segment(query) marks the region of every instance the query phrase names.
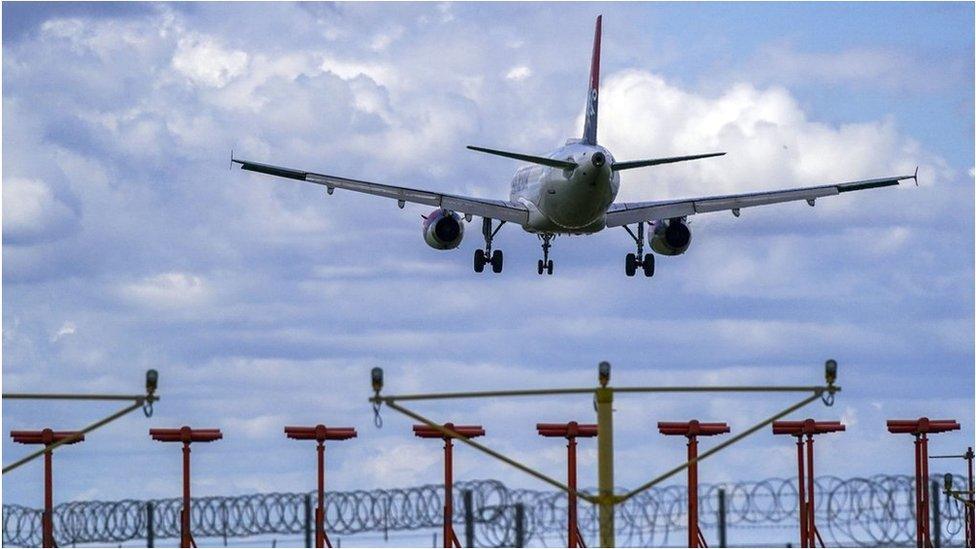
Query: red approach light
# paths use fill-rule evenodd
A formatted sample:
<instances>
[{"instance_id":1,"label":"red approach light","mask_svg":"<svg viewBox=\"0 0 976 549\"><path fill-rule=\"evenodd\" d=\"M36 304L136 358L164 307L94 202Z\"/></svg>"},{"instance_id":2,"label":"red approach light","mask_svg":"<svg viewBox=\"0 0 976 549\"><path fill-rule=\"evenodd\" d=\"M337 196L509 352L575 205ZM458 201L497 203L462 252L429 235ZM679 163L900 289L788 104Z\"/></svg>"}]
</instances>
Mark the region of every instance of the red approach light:
<instances>
[{"instance_id":1,"label":"red approach light","mask_svg":"<svg viewBox=\"0 0 976 549\"><path fill-rule=\"evenodd\" d=\"M920 434L927 433L938 433L956 430L960 430L960 424L954 420L931 420L925 416L916 420L888 420L887 425L888 431L892 433Z\"/></svg>"},{"instance_id":2,"label":"red approach light","mask_svg":"<svg viewBox=\"0 0 976 549\"><path fill-rule=\"evenodd\" d=\"M11 431L10 435L15 442L26 444L41 444L50 445L71 438L73 439L62 444L73 444L84 441L84 435L77 431L54 431L47 428L39 431Z\"/></svg>"},{"instance_id":3,"label":"red approach light","mask_svg":"<svg viewBox=\"0 0 976 549\"><path fill-rule=\"evenodd\" d=\"M772 427L774 435L790 435L795 436L819 434L843 431L845 431L847 427L838 421L816 421L812 419L792 421L774 421Z\"/></svg>"},{"instance_id":4,"label":"red approach light","mask_svg":"<svg viewBox=\"0 0 976 549\"><path fill-rule=\"evenodd\" d=\"M473 438L486 435L483 427L479 425L455 425L452 423L445 423L443 428L454 432L464 438ZM451 438L459 438L454 436L449 436L436 428L426 425L414 425L413 429L415 436L422 438L440 438L444 439Z\"/></svg>"},{"instance_id":5,"label":"red approach light","mask_svg":"<svg viewBox=\"0 0 976 549\"><path fill-rule=\"evenodd\" d=\"M595 437L598 433L598 426L594 424L580 424L574 421L564 424L540 423L537 426L538 434L545 437L563 437L567 438L578 437Z\"/></svg>"},{"instance_id":6,"label":"red approach light","mask_svg":"<svg viewBox=\"0 0 976 549\"><path fill-rule=\"evenodd\" d=\"M153 440L165 442L182 442L186 443L195 442L209 442L222 439L222 434L219 429L192 429L186 425L180 428L170 429L150 429L149 433Z\"/></svg>"},{"instance_id":7,"label":"red approach light","mask_svg":"<svg viewBox=\"0 0 976 549\"><path fill-rule=\"evenodd\" d=\"M348 427L336 428L328 428L320 424L312 427L286 426L284 429L286 436L291 439L302 440L315 440L321 442L327 440L345 440L358 437L355 428Z\"/></svg>"},{"instance_id":8,"label":"red approach light","mask_svg":"<svg viewBox=\"0 0 976 549\"><path fill-rule=\"evenodd\" d=\"M705 423L695 420L687 422L658 422L658 428L660 433L666 435L701 436L710 436L722 434L730 432L730 427L725 423Z\"/></svg>"}]
</instances>

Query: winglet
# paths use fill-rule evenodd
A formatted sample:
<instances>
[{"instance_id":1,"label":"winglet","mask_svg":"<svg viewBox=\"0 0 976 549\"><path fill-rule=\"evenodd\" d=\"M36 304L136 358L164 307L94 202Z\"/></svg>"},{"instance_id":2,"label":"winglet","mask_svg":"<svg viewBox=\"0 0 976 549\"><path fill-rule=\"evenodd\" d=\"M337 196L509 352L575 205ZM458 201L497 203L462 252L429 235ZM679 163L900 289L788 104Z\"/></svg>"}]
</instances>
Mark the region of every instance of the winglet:
<instances>
[{"instance_id":1,"label":"winglet","mask_svg":"<svg viewBox=\"0 0 976 549\"><path fill-rule=\"evenodd\" d=\"M232 170L233 168L233 164L235 161L234 156L234 152L232 147L230 157L229 170Z\"/></svg>"},{"instance_id":2,"label":"winglet","mask_svg":"<svg viewBox=\"0 0 976 549\"><path fill-rule=\"evenodd\" d=\"M919 186L918 179L918 166L916 166L914 174L912 177L912 178L915 182L917 188Z\"/></svg>"}]
</instances>

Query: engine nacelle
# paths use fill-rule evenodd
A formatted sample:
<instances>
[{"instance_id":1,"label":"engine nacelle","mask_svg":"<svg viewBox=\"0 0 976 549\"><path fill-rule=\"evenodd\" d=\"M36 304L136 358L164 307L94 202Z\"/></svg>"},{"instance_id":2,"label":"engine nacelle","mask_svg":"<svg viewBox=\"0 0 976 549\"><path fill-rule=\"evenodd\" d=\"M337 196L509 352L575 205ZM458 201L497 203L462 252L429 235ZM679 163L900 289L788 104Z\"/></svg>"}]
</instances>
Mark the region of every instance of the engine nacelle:
<instances>
[{"instance_id":1,"label":"engine nacelle","mask_svg":"<svg viewBox=\"0 0 976 549\"><path fill-rule=\"evenodd\" d=\"M447 250L457 248L463 239L464 227L461 216L454 212L439 208L424 218L422 226L425 242L434 249Z\"/></svg>"},{"instance_id":2,"label":"engine nacelle","mask_svg":"<svg viewBox=\"0 0 976 549\"><path fill-rule=\"evenodd\" d=\"M670 256L679 255L683 253L688 249L691 239L691 233L689 228L682 218L673 218L665 221L655 222L653 229L648 238L650 247L656 252L660 254Z\"/></svg>"}]
</instances>

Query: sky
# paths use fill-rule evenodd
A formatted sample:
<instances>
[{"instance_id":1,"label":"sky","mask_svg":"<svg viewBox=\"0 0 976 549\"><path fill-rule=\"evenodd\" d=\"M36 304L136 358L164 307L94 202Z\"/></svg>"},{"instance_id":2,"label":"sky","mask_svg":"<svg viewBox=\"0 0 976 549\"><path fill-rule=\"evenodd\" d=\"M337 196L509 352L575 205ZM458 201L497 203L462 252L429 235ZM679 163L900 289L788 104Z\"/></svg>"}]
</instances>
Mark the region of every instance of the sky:
<instances>
[{"instance_id":1,"label":"sky","mask_svg":"<svg viewBox=\"0 0 976 549\"><path fill-rule=\"evenodd\" d=\"M384 367L388 393L594 385L599 360L612 362L614 385L819 384L825 358L838 359L842 391L831 409L817 403L793 417L845 420L847 432L818 440L818 472L844 477L913 472L911 440L883 428L889 418L957 418L963 430L932 438L933 453L959 452L974 442L974 217L973 4L889 4L313 4L3 4L3 391L140 392L145 369L160 370L159 401L151 418L130 414L56 456L56 500L170 497L178 495L179 449L149 440L150 427L220 427L225 439L194 451L194 492L203 496L312 489L315 451L282 435L284 424L356 426L360 438L329 448L328 487L343 490L440 482L440 445L412 437L410 420L384 409L384 427L376 430L369 404L369 369ZM542 154L581 133L593 20L604 15L600 140L619 160L726 151L726 157L626 172L619 201L688 197L828 183L919 172L919 183L797 203L693 217L693 242L685 255L659 258L653 279L625 277L622 262L634 243L621 228L553 242L554 276L537 276L538 240L518 227L505 226L494 242L507 256L503 274L474 274L470 256L482 244L476 219L459 249L439 252L423 244L419 217L430 209L342 191L329 197L317 186L229 169L229 155L336 175L489 198L506 198L514 162L464 150L469 144ZM615 405L616 484L633 487L680 462L685 444L656 434L657 420L728 421L734 434L798 400L802 395L619 397ZM534 423L595 420L586 397L417 404L432 419L485 425L484 443L559 477L563 472L564 446L536 436ZM790 476L795 468L792 443L764 430L701 466L702 483ZM80 428L117 408L95 403L34 404L4 401L3 428ZM464 448L456 452L456 478L497 478L514 487L542 488L535 480ZM41 506L40 462L3 476L3 502ZM581 444L580 483L596 483L595 446ZM28 451L3 437L4 464Z\"/></svg>"}]
</instances>

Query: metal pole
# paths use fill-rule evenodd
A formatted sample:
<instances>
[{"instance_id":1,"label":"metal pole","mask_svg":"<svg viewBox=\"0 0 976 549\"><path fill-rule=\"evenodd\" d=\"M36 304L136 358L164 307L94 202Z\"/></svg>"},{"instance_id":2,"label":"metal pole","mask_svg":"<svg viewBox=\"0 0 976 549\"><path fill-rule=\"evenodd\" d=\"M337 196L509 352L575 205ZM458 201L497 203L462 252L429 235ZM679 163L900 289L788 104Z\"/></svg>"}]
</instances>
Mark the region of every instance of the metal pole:
<instances>
[{"instance_id":1,"label":"metal pole","mask_svg":"<svg viewBox=\"0 0 976 549\"><path fill-rule=\"evenodd\" d=\"M924 530L923 542L925 547L932 547L929 528L929 485L928 462L928 444L927 434L923 433L921 437L921 458L922 476L921 480L922 496L922 501L921 510L923 514L920 524Z\"/></svg>"},{"instance_id":2,"label":"metal pole","mask_svg":"<svg viewBox=\"0 0 976 549\"><path fill-rule=\"evenodd\" d=\"M320 440L317 446L317 470L318 474L317 481L317 494L318 500L315 515L316 542L315 547L320 548L325 547L324 516L324 442Z\"/></svg>"},{"instance_id":3,"label":"metal pole","mask_svg":"<svg viewBox=\"0 0 976 549\"><path fill-rule=\"evenodd\" d=\"M183 508L181 518L181 547L187 548L192 547L192 543L190 529L191 525L190 520L191 507L190 486L190 442L183 442Z\"/></svg>"},{"instance_id":4,"label":"metal pole","mask_svg":"<svg viewBox=\"0 0 976 549\"><path fill-rule=\"evenodd\" d=\"M695 548L699 547L698 539L697 494L697 462L695 462L697 455L697 439L694 435L688 436L687 453L688 461L693 464L688 467L688 548Z\"/></svg>"},{"instance_id":5,"label":"metal pole","mask_svg":"<svg viewBox=\"0 0 976 549\"><path fill-rule=\"evenodd\" d=\"M974 454L973 447L969 447L965 455L968 467L968 479L969 499L971 503L976 499L976 492L974 492ZM963 506L968 512L966 516L969 536L966 540L968 546L973 546L976 541L976 515L976 511L973 505Z\"/></svg>"},{"instance_id":6,"label":"metal pole","mask_svg":"<svg viewBox=\"0 0 976 549\"><path fill-rule=\"evenodd\" d=\"M597 417L598 423L598 470L600 547L611 548L615 546L614 509L613 431L613 389L608 387L602 387L596 390Z\"/></svg>"},{"instance_id":7,"label":"metal pole","mask_svg":"<svg viewBox=\"0 0 976 549\"><path fill-rule=\"evenodd\" d=\"M42 517L42 547L56 547L53 532L53 493L52 452L46 445L44 455L44 511Z\"/></svg>"},{"instance_id":8,"label":"metal pole","mask_svg":"<svg viewBox=\"0 0 976 549\"><path fill-rule=\"evenodd\" d=\"M815 484L814 461L813 438L813 434L807 434L807 463L808 467L807 474L807 496L808 502L807 513L807 517L809 525L807 529L808 543L807 547L816 547L816 536L815 515L816 511L815 506Z\"/></svg>"},{"instance_id":9,"label":"metal pole","mask_svg":"<svg viewBox=\"0 0 976 549\"><path fill-rule=\"evenodd\" d=\"M153 548L155 540L154 529L154 505L152 501L146 503L147 547L148 548Z\"/></svg>"},{"instance_id":10,"label":"metal pole","mask_svg":"<svg viewBox=\"0 0 976 549\"><path fill-rule=\"evenodd\" d=\"M931 530L933 534L932 538L932 542L933 547L941 547L941 521L940 508L939 487L937 482L933 481L931 484L931 491L936 494L936 497L932 499L932 523Z\"/></svg>"},{"instance_id":11,"label":"metal pole","mask_svg":"<svg viewBox=\"0 0 976 549\"><path fill-rule=\"evenodd\" d=\"M453 480L452 461L453 457L452 453L453 445L451 438L445 438L444 451L444 500L443 523L443 547L448 548L453 546L452 539L453 499Z\"/></svg>"},{"instance_id":12,"label":"metal pole","mask_svg":"<svg viewBox=\"0 0 976 549\"><path fill-rule=\"evenodd\" d=\"M581 547L576 535L578 526L577 508L578 500L576 493L577 485L577 473L576 454L577 444L575 436L570 436L567 443L568 459L568 469L567 473L568 485L571 490L568 494L567 523L567 546L571 548Z\"/></svg>"},{"instance_id":13,"label":"metal pole","mask_svg":"<svg viewBox=\"0 0 976 549\"><path fill-rule=\"evenodd\" d=\"M718 527L719 547L723 548L727 547L726 514L726 493L724 488L720 488L718 491Z\"/></svg>"},{"instance_id":14,"label":"metal pole","mask_svg":"<svg viewBox=\"0 0 976 549\"><path fill-rule=\"evenodd\" d=\"M799 518L800 530L800 543L799 547L803 548L807 547L807 507L805 481L805 473L802 435L797 435L798 485Z\"/></svg>"},{"instance_id":15,"label":"metal pole","mask_svg":"<svg viewBox=\"0 0 976 549\"><path fill-rule=\"evenodd\" d=\"M922 516L923 516L921 497L921 453L920 446L921 444L920 435L916 434L914 443L915 459L915 503L916 531L916 547L924 547L923 540Z\"/></svg>"},{"instance_id":16,"label":"metal pole","mask_svg":"<svg viewBox=\"0 0 976 549\"><path fill-rule=\"evenodd\" d=\"M304 499L304 508L305 514L304 527L305 547L309 548L313 547L312 536L312 515L311 494L305 494Z\"/></svg>"},{"instance_id":17,"label":"metal pole","mask_svg":"<svg viewBox=\"0 0 976 549\"><path fill-rule=\"evenodd\" d=\"M465 537L465 546L470 548L475 546L474 534L474 521L473 498L473 492L467 489L462 492L464 507Z\"/></svg>"},{"instance_id":18,"label":"metal pole","mask_svg":"<svg viewBox=\"0 0 976 549\"><path fill-rule=\"evenodd\" d=\"M523 503L515 503L515 540L514 547L521 548L525 547L525 511Z\"/></svg>"}]
</instances>

